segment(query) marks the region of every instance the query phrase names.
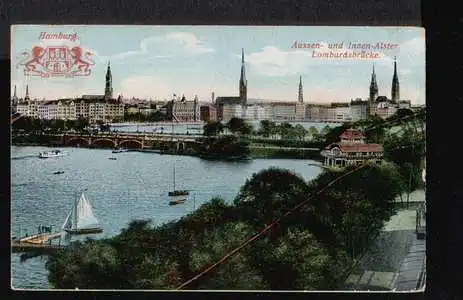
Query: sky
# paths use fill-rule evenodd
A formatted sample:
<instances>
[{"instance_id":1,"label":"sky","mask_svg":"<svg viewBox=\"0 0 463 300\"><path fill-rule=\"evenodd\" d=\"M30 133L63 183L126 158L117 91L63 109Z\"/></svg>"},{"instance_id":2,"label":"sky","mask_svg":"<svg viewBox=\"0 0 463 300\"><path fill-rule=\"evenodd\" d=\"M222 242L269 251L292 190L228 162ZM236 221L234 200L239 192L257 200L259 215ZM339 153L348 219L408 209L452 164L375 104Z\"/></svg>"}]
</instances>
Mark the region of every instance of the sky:
<instances>
[{"instance_id":1,"label":"sky","mask_svg":"<svg viewBox=\"0 0 463 300\"><path fill-rule=\"evenodd\" d=\"M183 95L192 100L196 94L201 101L211 101L212 92L217 96L238 96L242 47L245 54L246 75L248 83L248 98L285 101L297 101L299 78L303 78L304 102L345 102L357 98L368 99L372 68L374 64L380 94L390 98L393 69L393 56L397 61L401 100L410 100L415 104L425 104L425 32L423 28L407 27L330 27L284 26L117 26L86 25L72 26L13 25L11 29L11 95L16 84L18 97L24 97L27 83L31 98L50 99L76 97L86 94L104 94L106 68L110 60L112 73L114 96L121 95L125 98L135 97L158 100L171 99L173 94ZM34 46L48 47L53 46L80 47L89 53L94 63L89 76L69 77L51 77L29 76L24 74L25 51L30 55ZM347 49L350 43L364 43L374 45L381 42L397 44L397 48L365 50L377 53L378 57L369 59L353 58L326 58L314 57L314 53L327 52L361 51L361 49ZM76 39L40 39L41 33L76 34ZM322 49L293 48L296 41L300 43L319 43ZM339 44L343 49L329 49L328 44Z\"/></svg>"}]
</instances>

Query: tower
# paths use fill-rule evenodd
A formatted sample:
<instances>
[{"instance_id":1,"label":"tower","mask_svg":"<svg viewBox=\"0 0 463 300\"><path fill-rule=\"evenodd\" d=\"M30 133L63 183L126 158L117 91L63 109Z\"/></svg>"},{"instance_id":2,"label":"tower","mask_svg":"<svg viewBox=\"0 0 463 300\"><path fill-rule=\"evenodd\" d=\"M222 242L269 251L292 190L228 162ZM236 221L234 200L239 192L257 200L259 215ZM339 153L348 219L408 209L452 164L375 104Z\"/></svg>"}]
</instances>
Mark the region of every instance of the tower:
<instances>
[{"instance_id":1,"label":"tower","mask_svg":"<svg viewBox=\"0 0 463 300\"><path fill-rule=\"evenodd\" d=\"M396 57L394 57L394 70L392 82L391 96L391 100L394 102L396 102L400 101L400 93L399 82L397 72L397 68Z\"/></svg>"},{"instance_id":2,"label":"tower","mask_svg":"<svg viewBox=\"0 0 463 300\"><path fill-rule=\"evenodd\" d=\"M28 85L26 85L26 94L24 99L25 101L29 101L30 100L29 93Z\"/></svg>"},{"instance_id":3,"label":"tower","mask_svg":"<svg viewBox=\"0 0 463 300\"><path fill-rule=\"evenodd\" d=\"M111 99L113 95L112 81L112 77L110 65L110 62L108 62L108 65L106 75L105 91L104 96L105 99Z\"/></svg>"},{"instance_id":4,"label":"tower","mask_svg":"<svg viewBox=\"0 0 463 300\"><path fill-rule=\"evenodd\" d=\"M378 92L379 92L377 83L376 78L375 69L373 63L373 68L371 76L371 80L369 94L369 102L373 104L378 96Z\"/></svg>"},{"instance_id":5,"label":"tower","mask_svg":"<svg viewBox=\"0 0 463 300\"><path fill-rule=\"evenodd\" d=\"M247 101L247 82L245 74L245 70L244 51L244 47L242 50L242 59L241 72L239 84L239 96L241 105L246 105Z\"/></svg>"},{"instance_id":6,"label":"tower","mask_svg":"<svg viewBox=\"0 0 463 300\"><path fill-rule=\"evenodd\" d=\"M197 114L198 116L198 99L197 95L195 95L194 99L194 103L193 114L194 112L193 120L194 122L198 121Z\"/></svg>"},{"instance_id":7,"label":"tower","mask_svg":"<svg viewBox=\"0 0 463 300\"><path fill-rule=\"evenodd\" d=\"M299 103L303 103L303 90L302 81L302 77L300 76L299 88L298 95L298 101Z\"/></svg>"}]
</instances>

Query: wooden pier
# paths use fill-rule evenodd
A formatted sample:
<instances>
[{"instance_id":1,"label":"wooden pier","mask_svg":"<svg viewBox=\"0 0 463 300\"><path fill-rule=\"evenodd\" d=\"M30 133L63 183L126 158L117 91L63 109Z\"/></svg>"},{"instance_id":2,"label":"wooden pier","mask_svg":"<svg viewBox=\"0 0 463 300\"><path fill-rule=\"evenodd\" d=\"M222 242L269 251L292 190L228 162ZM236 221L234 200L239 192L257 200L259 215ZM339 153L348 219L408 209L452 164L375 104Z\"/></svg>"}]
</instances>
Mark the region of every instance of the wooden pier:
<instances>
[{"instance_id":1,"label":"wooden pier","mask_svg":"<svg viewBox=\"0 0 463 300\"><path fill-rule=\"evenodd\" d=\"M57 244L51 244L51 240L59 238L64 234L61 232L56 232L54 233L41 233L30 236L17 239L11 241L11 247L13 253L22 252L32 251L43 252L55 251L56 250L62 249L66 246L60 244L56 245Z\"/></svg>"}]
</instances>

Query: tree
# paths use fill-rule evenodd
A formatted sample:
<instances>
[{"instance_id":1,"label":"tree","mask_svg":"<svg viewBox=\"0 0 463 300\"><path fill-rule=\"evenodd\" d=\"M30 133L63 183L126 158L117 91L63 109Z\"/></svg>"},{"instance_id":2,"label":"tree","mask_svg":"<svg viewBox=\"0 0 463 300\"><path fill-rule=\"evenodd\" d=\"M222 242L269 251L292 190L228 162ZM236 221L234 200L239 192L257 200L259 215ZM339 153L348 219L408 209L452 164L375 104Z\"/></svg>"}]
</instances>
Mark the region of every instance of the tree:
<instances>
[{"instance_id":1,"label":"tree","mask_svg":"<svg viewBox=\"0 0 463 300\"><path fill-rule=\"evenodd\" d=\"M282 122L278 127L278 131L282 139L290 139L294 137L294 128L291 124L287 122Z\"/></svg>"},{"instance_id":2,"label":"tree","mask_svg":"<svg viewBox=\"0 0 463 300\"><path fill-rule=\"evenodd\" d=\"M308 187L303 178L288 170L277 168L269 168L253 174L251 178L247 180L234 200L234 204L240 208L240 213L242 220L259 227L260 228L265 225L270 223L277 218L281 216L290 208L301 201L306 199L308 192Z\"/></svg>"},{"instance_id":3,"label":"tree","mask_svg":"<svg viewBox=\"0 0 463 300\"><path fill-rule=\"evenodd\" d=\"M323 246L315 240L313 236L309 231L303 230L291 230L287 235L283 237L273 251L267 264L274 268L274 273L278 274L272 282L272 289L295 290L326 290L334 287L333 285L341 279L343 275L338 268L334 268L335 265L340 263L337 258L333 258Z\"/></svg>"},{"instance_id":4,"label":"tree","mask_svg":"<svg viewBox=\"0 0 463 300\"><path fill-rule=\"evenodd\" d=\"M241 134L246 135L252 133L253 129L252 125L247 123L244 119L234 117L228 121L226 125L229 130L234 134L238 133Z\"/></svg>"},{"instance_id":5,"label":"tree","mask_svg":"<svg viewBox=\"0 0 463 300\"><path fill-rule=\"evenodd\" d=\"M224 128L223 124L221 122L213 121L208 121L203 127L203 135L208 136L215 136L223 132Z\"/></svg>"},{"instance_id":6,"label":"tree","mask_svg":"<svg viewBox=\"0 0 463 300\"><path fill-rule=\"evenodd\" d=\"M325 132L324 136L325 140L325 144L327 145L338 142L340 139L340 137L344 131L346 131L350 126L346 124L343 124L343 125L332 128L328 127L329 128L328 131L325 131L326 125L325 127L322 131L322 133Z\"/></svg>"},{"instance_id":7,"label":"tree","mask_svg":"<svg viewBox=\"0 0 463 300\"><path fill-rule=\"evenodd\" d=\"M298 124L294 127L294 132L296 136L297 136L299 140L303 141L308 133L308 132L302 125Z\"/></svg>"},{"instance_id":8,"label":"tree","mask_svg":"<svg viewBox=\"0 0 463 300\"><path fill-rule=\"evenodd\" d=\"M214 263L220 259L232 250L240 245L253 234L252 228L244 223L238 222L231 222L204 232L203 236L196 246L192 248L190 255L190 268L194 273L198 273ZM224 264L220 266L215 270L199 279L192 286L198 289L215 289L219 290L232 289L240 290L259 289L266 289L269 288L259 271L252 267L246 255L245 250L231 258Z\"/></svg>"},{"instance_id":9,"label":"tree","mask_svg":"<svg viewBox=\"0 0 463 300\"><path fill-rule=\"evenodd\" d=\"M268 120L261 120L260 123L260 125L258 133L264 137L266 138L270 137L273 133L275 128L275 122Z\"/></svg>"},{"instance_id":10,"label":"tree","mask_svg":"<svg viewBox=\"0 0 463 300\"><path fill-rule=\"evenodd\" d=\"M75 129L80 132L84 131L89 125L89 123L88 119L87 119L82 116L78 116L78 117L75 123Z\"/></svg>"}]
</instances>

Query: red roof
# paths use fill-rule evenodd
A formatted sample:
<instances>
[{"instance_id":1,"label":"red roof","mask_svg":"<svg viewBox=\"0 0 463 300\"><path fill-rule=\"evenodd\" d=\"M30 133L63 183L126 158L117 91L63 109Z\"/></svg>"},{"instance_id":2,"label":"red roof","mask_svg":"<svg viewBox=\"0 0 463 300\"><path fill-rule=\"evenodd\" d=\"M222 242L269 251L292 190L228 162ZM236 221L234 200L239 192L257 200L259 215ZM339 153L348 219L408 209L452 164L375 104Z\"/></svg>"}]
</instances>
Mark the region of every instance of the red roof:
<instances>
[{"instance_id":1,"label":"red roof","mask_svg":"<svg viewBox=\"0 0 463 300\"><path fill-rule=\"evenodd\" d=\"M346 153L368 152L383 152L383 148L382 145L378 144L368 144L358 143L348 144L340 143L338 144L332 144L327 147L328 151L329 150L335 147L339 147L341 152Z\"/></svg>"},{"instance_id":2,"label":"red roof","mask_svg":"<svg viewBox=\"0 0 463 300\"><path fill-rule=\"evenodd\" d=\"M356 130L350 129L348 129L342 133L340 137L343 139L363 139L364 137L364 135L360 132Z\"/></svg>"}]
</instances>

